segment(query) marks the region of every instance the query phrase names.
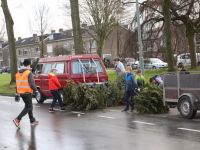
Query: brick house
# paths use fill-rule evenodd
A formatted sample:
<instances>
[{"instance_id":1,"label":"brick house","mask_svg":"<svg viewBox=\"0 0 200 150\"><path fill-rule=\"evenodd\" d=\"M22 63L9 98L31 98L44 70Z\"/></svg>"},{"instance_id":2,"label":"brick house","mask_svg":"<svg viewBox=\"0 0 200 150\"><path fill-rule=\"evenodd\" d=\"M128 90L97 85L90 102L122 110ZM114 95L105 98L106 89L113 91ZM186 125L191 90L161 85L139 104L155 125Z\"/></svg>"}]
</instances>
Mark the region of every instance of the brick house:
<instances>
[{"instance_id":1,"label":"brick house","mask_svg":"<svg viewBox=\"0 0 200 150\"><path fill-rule=\"evenodd\" d=\"M53 29L50 34L48 34L44 35L44 56L47 57L51 57L61 55L74 55L75 53L74 45L73 32L74 31L70 30L63 31L63 29L59 29L59 32L56 33ZM15 44L16 44L16 52L18 60L17 64L19 68L22 64L24 59L29 59L32 61L36 59L41 57L40 51L42 45L41 36L37 36L35 33L32 37L24 38L18 37L18 38ZM115 28L106 41L105 44L103 51L103 58L107 57L111 59L111 63L114 57L119 57L122 52L123 52L123 48L124 40L126 35L125 33L129 31L124 28L119 26ZM83 29L82 30L82 36L84 51L85 54L97 54L97 45L94 39ZM4 42L4 47L0 48L0 57L0 61L4 61L0 65L5 66L10 66L9 52L8 47L8 43L6 46Z\"/></svg>"}]
</instances>

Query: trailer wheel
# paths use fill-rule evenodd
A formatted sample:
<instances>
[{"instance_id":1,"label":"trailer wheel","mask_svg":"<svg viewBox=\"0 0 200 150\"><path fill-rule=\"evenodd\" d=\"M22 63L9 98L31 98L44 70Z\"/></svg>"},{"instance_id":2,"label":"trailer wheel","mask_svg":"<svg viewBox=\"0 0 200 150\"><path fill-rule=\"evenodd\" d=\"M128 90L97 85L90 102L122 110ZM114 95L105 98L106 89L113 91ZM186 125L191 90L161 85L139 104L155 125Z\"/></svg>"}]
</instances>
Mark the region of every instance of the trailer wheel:
<instances>
[{"instance_id":1,"label":"trailer wheel","mask_svg":"<svg viewBox=\"0 0 200 150\"><path fill-rule=\"evenodd\" d=\"M182 96L179 101L178 105L180 113L184 118L191 119L195 117L197 110L193 110L193 106L192 105L189 97L187 96Z\"/></svg>"}]
</instances>

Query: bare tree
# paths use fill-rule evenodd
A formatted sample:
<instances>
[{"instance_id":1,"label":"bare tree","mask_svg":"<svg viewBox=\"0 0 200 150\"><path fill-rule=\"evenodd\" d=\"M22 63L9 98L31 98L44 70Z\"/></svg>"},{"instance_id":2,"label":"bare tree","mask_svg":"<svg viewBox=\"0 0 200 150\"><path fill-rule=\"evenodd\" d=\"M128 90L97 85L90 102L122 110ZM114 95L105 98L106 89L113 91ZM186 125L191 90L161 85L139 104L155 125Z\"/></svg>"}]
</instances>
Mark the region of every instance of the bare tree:
<instances>
[{"instance_id":1,"label":"bare tree","mask_svg":"<svg viewBox=\"0 0 200 150\"><path fill-rule=\"evenodd\" d=\"M57 45L53 47L53 52L55 56L64 55L70 55L71 53L71 52L68 47L69 46L65 46L64 44L57 44Z\"/></svg>"},{"instance_id":2,"label":"bare tree","mask_svg":"<svg viewBox=\"0 0 200 150\"><path fill-rule=\"evenodd\" d=\"M121 3L120 3L116 0L85 0L84 3L85 4L82 4L83 13L81 14L83 15L82 20L85 23L89 25L89 28L85 28L85 29L96 42L97 44L97 52L100 58L102 58L102 51L106 40L113 30L114 28L117 24L120 17L119 16L119 15L123 10Z\"/></svg>"},{"instance_id":3,"label":"bare tree","mask_svg":"<svg viewBox=\"0 0 200 150\"><path fill-rule=\"evenodd\" d=\"M52 16L50 13L50 10L48 6L46 6L48 5L44 3L42 4L38 4L38 5L35 10L35 16L34 20L29 20L29 27L32 33L33 35L33 33L37 33L41 35L41 48L40 57L44 57L44 35L46 31L49 31L50 27L50 20Z\"/></svg>"},{"instance_id":4,"label":"bare tree","mask_svg":"<svg viewBox=\"0 0 200 150\"><path fill-rule=\"evenodd\" d=\"M15 74L18 72L17 67L17 57L15 48L15 44L14 33L13 28L14 22L12 18L11 14L8 7L7 0L1 0L1 7L2 7L5 18L6 24L7 34L8 38L9 50L10 56L11 72L11 82L9 83L14 83L16 81L15 78Z\"/></svg>"}]
</instances>

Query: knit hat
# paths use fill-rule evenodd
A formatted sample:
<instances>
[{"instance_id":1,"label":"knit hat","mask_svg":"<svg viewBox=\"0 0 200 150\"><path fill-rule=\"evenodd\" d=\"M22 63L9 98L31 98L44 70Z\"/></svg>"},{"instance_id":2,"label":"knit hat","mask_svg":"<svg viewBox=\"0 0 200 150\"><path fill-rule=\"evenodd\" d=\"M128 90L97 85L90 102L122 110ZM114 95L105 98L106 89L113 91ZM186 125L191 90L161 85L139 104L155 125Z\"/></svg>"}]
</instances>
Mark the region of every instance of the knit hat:
<instances>
[{"instance_id":1,"label":"knit hat","mask_svg":"<svg viewBox=\"0 0 200 150\"><path fill-rule=\"evenodd\" d=\"M24 59L24 63L23 61L24 66L31 65L31 63L29 59Z\"/></svg>"}]
</instances>

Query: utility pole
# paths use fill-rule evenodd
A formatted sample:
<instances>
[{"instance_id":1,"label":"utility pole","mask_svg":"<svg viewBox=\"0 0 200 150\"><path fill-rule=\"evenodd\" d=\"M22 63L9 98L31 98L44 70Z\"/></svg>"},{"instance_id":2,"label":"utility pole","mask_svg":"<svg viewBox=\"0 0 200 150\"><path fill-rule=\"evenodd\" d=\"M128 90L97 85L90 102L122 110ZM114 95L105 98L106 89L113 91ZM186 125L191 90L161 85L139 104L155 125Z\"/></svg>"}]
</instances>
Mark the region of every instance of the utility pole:
<instances>
[{"instance_id":1,"label":"utility pole","mask_svg":"<svg viewBox=\"0 0 200 150\"><path fill-rule=\"evenodd\" d=\"M139 7L138 0L136 0L136 9L137 17L138 31L138 37L139 49L139 53L140 65L140 69L142 70L142 74L144 77L144 71L143 56L142 48L141 35L140 23L139 12Z\"/></svg>"}]
</instances>

